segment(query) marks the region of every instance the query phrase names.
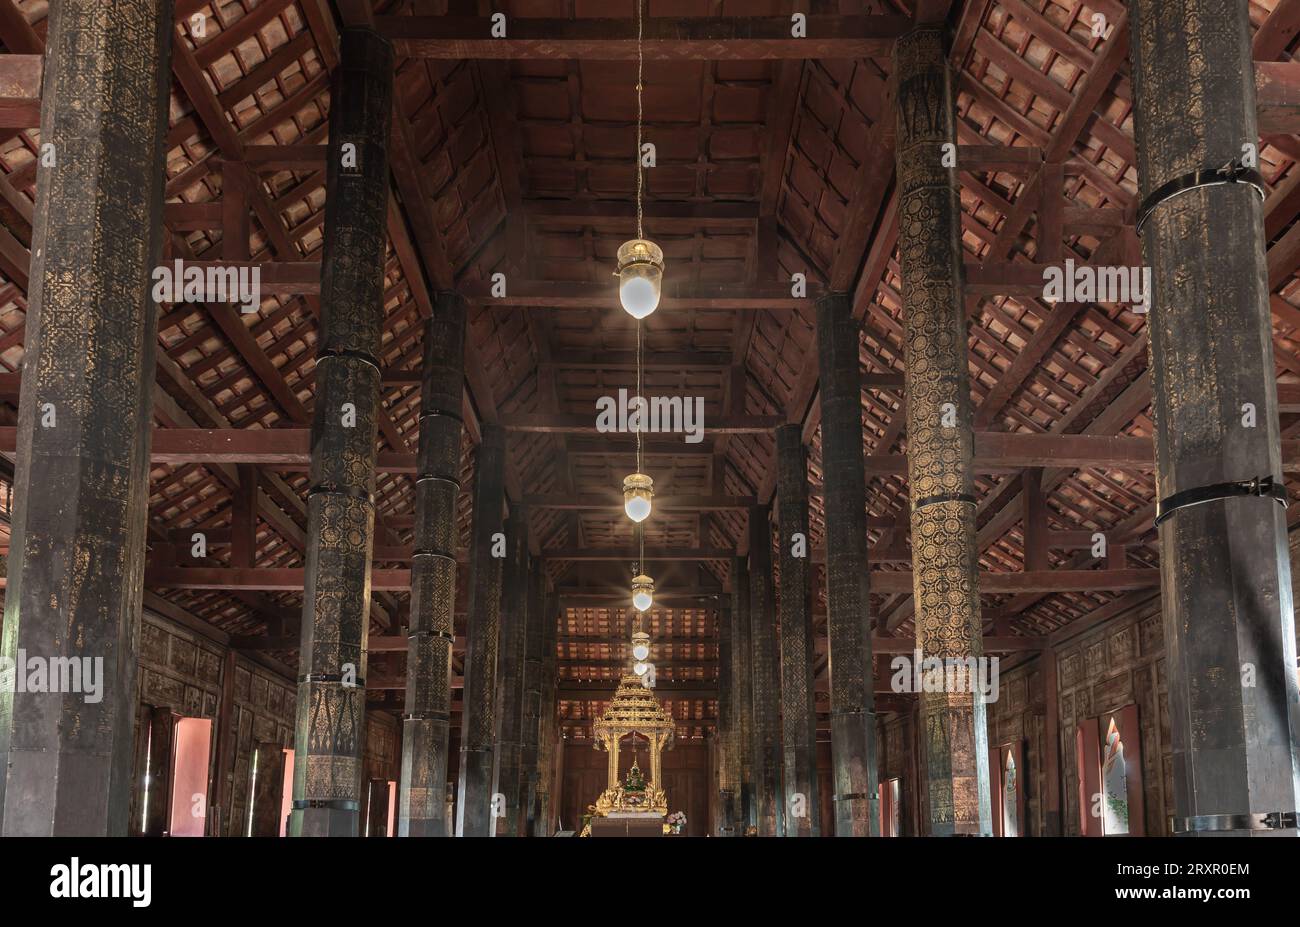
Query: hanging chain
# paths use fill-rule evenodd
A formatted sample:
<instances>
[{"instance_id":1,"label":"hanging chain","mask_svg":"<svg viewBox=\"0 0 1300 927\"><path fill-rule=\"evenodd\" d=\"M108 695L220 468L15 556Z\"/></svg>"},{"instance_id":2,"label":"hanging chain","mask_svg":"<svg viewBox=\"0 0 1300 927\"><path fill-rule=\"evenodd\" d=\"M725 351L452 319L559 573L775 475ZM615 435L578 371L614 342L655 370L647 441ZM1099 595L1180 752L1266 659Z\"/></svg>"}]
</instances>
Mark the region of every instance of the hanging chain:
<instances>
[{"instance_id":1,"label":"hanging chain","mask_svg":"<svg viewBox=\"0 0 1300 927\"><path fill-rule=\"evenodd\" d=\"M643 198L644 176L642 160L643 126L643 0L637 0L637 76L636 87L637 109L637 136L635 158L637 185L636 191L637 231L638 240L644 238L643 225ZM643 371L643 320L638 319L636 333L636 394L642 403L642 414L644 418L644 401L642 397ZM636 429L636 471L643 474L643 420ZM638 546L638 573L644 572L644 524L637 524Z\"/></svg>"},{"instance_id":2,"label":"hanging chain","mask_svg":"<svg viewBox=\"0 0 1300 927\"><path fill-rule=\"evenodd\" d=\"M643 0L637 0L637 55L638 59L636 88L637 108L636 172L637 176L636 202L637 214L637 239L644 239L642 205L644 178L642 160L643 122L643 102L642 98L643 84Z\"/></svg>"},{"instance_id":3,"label":"hanging chain","mask_svg":"<svg viewBox=\"0 0 1300 927\"><path fill-rule=\"evenodd\" d=\"M642 157L643 131L643 8L644 0L636 0L637 14L637 69L636 90L637 114L635 164L636 170L636 208L637 238L644 239L643 212L644 171ZM643 473L643 432L645 405L642 396L643 374L643 320L639 318L636 322L636 397L641 400L643 420L638 423L635 436L636 446L636 473ZM634 575L642 575L645 570L644 552L645 528L644 523L633 525L637 535L638 559ZM644 630L645 613L638 610L636 621L639 630Z\"/></svg>"}]
</instances>

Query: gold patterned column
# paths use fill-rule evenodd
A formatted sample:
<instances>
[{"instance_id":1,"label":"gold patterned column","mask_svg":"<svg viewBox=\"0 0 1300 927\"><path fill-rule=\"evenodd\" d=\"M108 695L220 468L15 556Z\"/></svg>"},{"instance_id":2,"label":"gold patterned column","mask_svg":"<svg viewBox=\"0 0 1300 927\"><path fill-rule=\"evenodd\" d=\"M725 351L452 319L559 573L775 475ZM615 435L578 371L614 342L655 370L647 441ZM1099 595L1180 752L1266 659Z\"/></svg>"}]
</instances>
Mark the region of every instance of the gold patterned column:
<instances>
[{"instance_id":1,"label":"gold patterned column","mask_svg":"<svg viewBox=\"0 0 1300 927\"><path fill-rule=\"evenodd\" d=\"M0 833L4 836L125 836L128 832L136 690L137 654L145 553L151 418L158 308L150 293L150 272L160 259L173 4L159 0L64 0L50 5L25 340L2 654L9 660L74 660L103 683L97 699L88 693L14 692L0 695Z\"/></svg>"},{"instance_id":2,"label":"gold patterned column","mask_svg":"<svg viewBox=\"0 0 1300 927\"><path fill-rule=\"evenodd\" d=\"M344 30L341 41L341 61L332 79L324 252L322 260L321 329L317 350L302 637L300 652L293 809L289 832L294 836L355 836L358 830L365 703L366 649L369 620L380 350L384 317L383 279L389 177L387 156L393 76L393 53L390 43L370 30ZM344 145L355 145L355 160L345 156Z\"/></svg>"},{"instance_id":3,"label":"gold patterned column","mask_svg":"<svg viewBox=\"0 0 1300 927\"><path fill-rule=\"evenodd\" d=\"M955 119L951 73L948 66L944 33L940 27L919 27L897 40L894 57L897 92L897 179L899 195L899 232L906 362L907 440L917 644L923 659L980 657L982 652L972 460L973 440L962 274L961 217L955 166ZM965 687L921 694L931 834L990 834L991 822L985 708L982 698ZM945 167L945 146L950 146L950 165Z\"/></svg>"}]
</instances>

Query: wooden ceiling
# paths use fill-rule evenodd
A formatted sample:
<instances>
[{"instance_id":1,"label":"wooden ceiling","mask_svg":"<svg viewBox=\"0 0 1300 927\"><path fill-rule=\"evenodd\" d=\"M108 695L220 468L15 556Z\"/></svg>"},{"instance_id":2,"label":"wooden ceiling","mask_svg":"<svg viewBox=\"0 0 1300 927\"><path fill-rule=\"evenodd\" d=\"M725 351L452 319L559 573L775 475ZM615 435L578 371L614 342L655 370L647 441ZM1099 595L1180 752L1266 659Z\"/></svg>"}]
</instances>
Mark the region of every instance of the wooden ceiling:
<instances>
[{"instance_id":1,"label":"wooden ceiling","mask_svg":"<svg viewBox=\"0 0 1300 927\"><path fill-rule=\"evenodd\" d=\"M323 243L329 70L338 62L338 25L373 22L398 40L383 357L385 363L372 634L378 642L400 636L409 602L397 572L409 566L421 329L436 289L457 287L471 296L463 478L468 488L481 422L508 427L508 494L530 505L530 544L566 597L558 634L562 728L569 738L587 737L625 661L632 532L615 495L634 463L630 440L593 433L595 398L634 386L635 323L618 308L611 275L616 247L634 233L635 61L566 57L565 43L519 40L507 57L466 61L428 40L421 16L481 17L502 10L527 38L529 18L633 17L633 0L336 0L178 0L167 174L169 258L263 261L266 281L287 280L250 315L219 304L162 307L155 416L159 434L151 477L149 606L211 623L242 646L294 666L305 530L305 431L310 425L319 298L309 283ZM656 144L658 165L647 172L646 231L666 250L668 299L645 323L647 392L704 397L706 437L699 445L652 435L646 454L662 502L645 528L663 604L651 613L661 693L684 738L704 736L716 716L718 606L727 607L728 556L747 547L747 510L774 495L774 423L800 422L811 453L813 550L821 547L820 444L813 301L789 298L790 275L852 293L868 387L863 392L877 635L912 635L910 579L883 574L908 570L900 305L888 40L856 41L847 25L836 40L868 57L699 59L658 50L645 65L646 138ZM1146 317L1110 304L1048 306L1032 295L1040 264L1073 259L1140 264L1133 224L1136 185L1127 23L1122 0L918 0L953 26L970 323L970 370L977 429L1005 434L1151 437ZM981 569L999 575L1055 569L1102 573L1079 581L983 595L988 632L1032 641L1152 595L1154 488L1149 461L1109 466L1091 442L1060 466L1025 468L1023 454L979 469ZM12 424L21 362L39 130L13 127L0 136L0 364ZM1282 383L1299 383L1300 139L1280 133L1262 147L1277 362ZM790 17L790 0L647 0L651 19ZM1286 60L1300 23L1299 0L1250 2L1257 60ZM0 40L11 55L39 55L45 41L46 3L0 0ZM222 461L185 429L278 430L248 445L282 453ZM814 16L889 18L911 13L910 1L815 0L798 5ZM375 707L401 709L401 640L372 654ZM1283 438L1300 438L1299 396L1283 393ZM485 299L486 280L506 274L508 299ZM826 709L825 641L819 645L818 696ZM1097 530L1111 543L1102 563L1088 549ZM820 567L814 580L816 622L825 624ZM210 538L206 558L190 556L196 529ZM472 513L466 491L459 514L465 543Z\"/></svg>"}]
</instances>

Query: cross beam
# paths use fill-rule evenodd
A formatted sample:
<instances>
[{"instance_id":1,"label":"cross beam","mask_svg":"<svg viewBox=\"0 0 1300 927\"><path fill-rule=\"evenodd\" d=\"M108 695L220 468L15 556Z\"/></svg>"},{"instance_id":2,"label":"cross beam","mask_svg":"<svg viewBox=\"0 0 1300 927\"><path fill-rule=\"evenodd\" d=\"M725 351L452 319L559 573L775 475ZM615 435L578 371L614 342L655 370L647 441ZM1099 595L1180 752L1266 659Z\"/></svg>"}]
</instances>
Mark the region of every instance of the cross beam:
<instances>
[{"instance_id":1,"label":"cross beam","mask_svg":"<svg viewBox=\"0 0 1300 927\"><path fill-rule=\"evenodd\" d=\"M895 15L810 15L806 17L806 37L794 38L792 18L788 16L728 17L654 17L645 19L642 46L647 60L752 60L829 58L854 59L887 56L895 39L910 27L910 17ZM494 37L494 20L486 17L444 16L376 16L375 29L393 41L399 54L409 57L445 59L528 59L637 60L637 22L632 18L579 18L513 17L500 19L501 37Z\"/></svg>"},{"instance_id":2,"label":"cross beam","mask_svg":"<svg viewBox=\"0 0 1300 927\"><path fill-rule=\"evenodd\" d=\"M1121 591L1159 587L1159 573L1156 569L1057 570L1001 572L980 571L979 590L986 594ZM235 589L272 592L294 592L304 589L304 570L299 568L153 567L146 571L145 586L197 590L226 590ZM914 585L911 571L874 570L871 574L871 590L879 594L910 594ZM374 569L372 573L372 589L383 591L407 591L410 587L410 571L405 569Z\"/></svg>"}]
</instances>

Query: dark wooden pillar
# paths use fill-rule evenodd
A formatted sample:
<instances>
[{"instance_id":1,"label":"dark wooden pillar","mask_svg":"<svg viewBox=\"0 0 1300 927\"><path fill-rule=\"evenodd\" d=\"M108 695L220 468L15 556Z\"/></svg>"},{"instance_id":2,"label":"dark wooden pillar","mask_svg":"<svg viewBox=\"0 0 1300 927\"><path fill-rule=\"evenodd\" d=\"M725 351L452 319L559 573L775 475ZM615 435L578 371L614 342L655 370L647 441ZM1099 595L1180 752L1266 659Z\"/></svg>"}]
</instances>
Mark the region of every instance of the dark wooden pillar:
<instances>
[{"instance_id":1,"label":"dark wooden pillar","mask_svg":"<svg viewBox=\"0 0 1300 927\"><path fill-rule=\"evenodd\" d=\"M868 576L866 498L863 451L860 349L859 330L852 317L849 296L834 292L818 300L817 311L826 551L827 620L830 652L831 736L836 836L868 836L879 831L873 669L870 629Z\"/></svg>"},{"instance_id":2,"label":"dark wooden pillar","mask_svg":"<svg viewBox=\"0 0 1300 927\"><path fill-rule=\"evenodd\" d=\"M1296 650L1285 509L1270 498L1230 498L1174 509L1169 497L1199 488L1260 478L1281 481L1280 440L1261 197L1249 182L1195 187L1154 205L1142 229L1142 255L1152 270L1154 292L1150 321L1158 498L1165 518L1159 528L1173 779L1173 832L1187 834L1262 832L1268 814L1297 812L1297 715ZM1138 0L1130 5L1140 189L1145 203L1167 183L1239 160L1259 143L1248 5L1227 0ZM1248 402L1256 410L1252 427L1243 421ZM1293 814L1288 828L1271 831L1296 834Z\"/></svg>"},{"instance_id":3,"label":"dark wooden pillar","mask_svg":"<svg viewBox=\"0 0 1300 927\"><path fill-rule=\"evenodd\" d=\"M1049 646L1042 653L1040 674L1044 690L1043 767L1044 788L1042 797L1044 836L1058 837L1063 835L1061 791L1061 746L1058 667L1055 649Z\"/></svg>"},{"instance_id":4,"label":"dark wooden pillar","mask_svg":"<svg viewBox=\"0 0 1300 927\"><path fill-rule=\"evenodd\" d=\"M160 259L173 4L152 0L69 0L51 6L42 111L28 304L5 608L3 655L10 660L77 660L103 687L92 702L88 692L11 694L0 716L0 836L125 836L128 832L136 702L137 654L145 553L150 437L158 308L151 295L150 272Z\"/></svg>"},{"instance_id":5,"label":"dark wooden pillar","mask_svg":"<svg viewBox=\"0 0 1300 927\"><path fill-rule=\"evenodd\" d=\"M532 573L528 578L528 610L525 637L522 684L523 718L521 757L521 790L523 810L523 834L530 836L536 835L538 811L537 798L540 786L539 758L540 754L542 667L544 644L544 621L546 593L546 578L541 562L536 562Z\"/></svg>"},{"instance_id":6,"label":"dark wooden pillar","mask_svg":"<svg viewBox=\"0 0 1300 927\"><path fill-rule=\"evenodd\" d=\"M496 682L503 558L493 555L493 547L503 542L502 515L504 500L505 434L499 425L484 424L476 458L470 562L466 652L456 832L458 836L491 836L493 832L493 798L497 790L494 763Z\"/></svg>"},{"instance_id":7,"label":"dark wooden pillar","mask_svg":"<svg viewBox=\"0 0 1300 927\"><path fill-rule=\"evenodd\" d=\"M525 654L530 561L528 549L527 514L523 505L511 504L506 527L507 557L503 572L497 681L496 712L499 726L496 745L499 799L494 804L496 836L523 836L520 823L523 812L521 789L522 776L523 712L523 674Z\"/></svg>"},{"instance_id":8,"label":"dark wooden pillar","mask_svg":"<svg viewBox=\"0 0 1300 927\"><path fill-rule=\"evenodd\" d=\"M754 772L758 836L780 836L783 828L781 775L783 763L781 736L781 681L774 600L769 507L752 507L749 512L750 648L753 712Z\"/></svg>"},{"instance_id":9,"label":"dark wooden pillar","mask_svg":"<svg viewBox=\"0 0 1300 927\"><path fill-rule=\"evenodd\" d=\"M254 757L256 776L247 811L249 819L246 835L256 837L279 837L281 832L282 793L284 769L284 748L282 744L272 741L260 741L255 744Z\"/></svg>"},{"instance_id":10,"label":"dark wooden pillar","mask_svg":"<svg viewBox=\"0 0 1300 927\"><path fill-rule=\"evenodd\" d=\"M538 822L534 829L535 836L550 836L553 832L555 816L555 796L558 792L558 784L554 782L555 754L562 749L562 741L559 737L556 697L557 681L557 649L559 605L558 595L552 591L546 594L541 618L542 648L540 684L541 688L538 745L539 758L538 811Z\"/></svg>"},{"instance_id":11,"label":"dark wooden pillar","mask_svg":"<svg viewBox=\"0 0 1300 927\"><path fill-rule=\"evenodd\" d=\"M146 796L142 835L150 837L166 837L170 824L171 777L176 715L170 707L153 707L148 723L149 728L146 773L148 781L145 787Z\"/></svg>"},{"instance_id":12,"label":"dark wooden pillar","mask_svg":"<svg viewBox=\"0 0 1300 927\"><path fill-rule=\"evenodd\" d=\"M740 756L737 739L738 703L734 683L735 659L732 609L719 610L718 637L718 662L719 764L718 777L719 811L716 827L717 836L739 836L744 832L740 809Z\"/></svg>"},{"instance_id":13,"label":"dark wooden pillar","mask_svg":"<svg viewBox=\"0 0 1300 927\"><path fill-rule=\"evenodd\" d=\"M808 579L808 491L806 462L800 424L787 424L776 429L777 448L780 579L780 657L782 738L784 749L784 806L787 836L820 836L813 668L814 650Z\"/></svg>"},{"instance_id":14,"label":"dark wooden pillar","mask_svg":"<svg viewBox=\"0 0 1300 927\"><path fill-rule=\"evenodd\" d=\"M955 166L945 166L945 145L956 145L952 84L942 27L919 27L898 40L894 49L898 115L897 146L901 268L906 362L907 440L917 644L923 659L981 657L982 639L977 578L976 509L972 473L973 438L962 278L961 217ZM964 691L921 692L931 834L991 834L987 733L984 701L967 686Z\"/></svg>"},{"instance_id":15,"label":"dark wooden pillar","mask_svg":"<svg viewBox=\"0 0 1300 927\"><path fill-rule=\"evenodd\" d=\"M740 776L740 805L741 817L738 827L740 836L747 835L748 828L757 825L756 801L755 796L754 717L752 693L751 652L747 643L750 639L750 581L745 558L735 557L732 561L730 574L732 605L731 611L733 648L732 671L733 695L736 705L736 721L735 740Z\"/></svg>"},{"instance_id":16,"label":"dark wooden pillar","mask_svg":"<svg viewBox=\"0 0 1300 927\"><path fill-rule=\"evenodd\" d=\"M415 534L411 573L411 594L405 713L403 721L402 766L397 825L399 836L446 836L446 790L449 746L450 692L456 595L458 526L456 521L463 423L461 417L464 377L465 307L460 295L444 291L437 296L435 312L426 325L422 372Z\"/></svg>"},{"instance_id":17,"label":"dark wooden pillar","mask_svg":"<svg viewBox=\"0 0 1300 927\"><path fill-rule=\"evenodd\" d=\"M356 836L359 824L371 559L373 539L376 442L380 379L379 353L384 319L383 277L389 180L387 150L394 64L391 44L373 32L359 29L343 31L341 61L332 79L325 230L310 481L305 584L300 657L291 835L298 836Z\"/></svg>"}]
</instances>

